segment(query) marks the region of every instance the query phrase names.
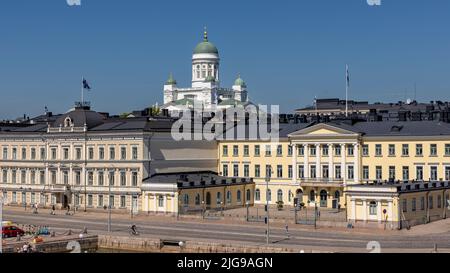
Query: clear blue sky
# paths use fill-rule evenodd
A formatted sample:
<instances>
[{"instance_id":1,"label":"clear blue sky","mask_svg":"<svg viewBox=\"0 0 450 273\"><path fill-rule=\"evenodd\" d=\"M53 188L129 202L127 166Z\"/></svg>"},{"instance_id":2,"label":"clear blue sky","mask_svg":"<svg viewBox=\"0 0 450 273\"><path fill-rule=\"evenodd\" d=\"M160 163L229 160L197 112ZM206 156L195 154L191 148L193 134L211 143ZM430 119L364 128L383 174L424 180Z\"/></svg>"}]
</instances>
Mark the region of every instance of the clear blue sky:
<instances>
[{"instance_id":1,"label":"clear blue sky","mask_svg":"<svg viewBox=\"0 0 450 273\"><path fill-rule=\"evenodd\" d=\"M288 112L312 103L314 97L345 97L345 63L350 64L351 80L351 98L372 101L396 101L414 97L414 83L417 82L417 100L450 100L450 0L383 0L380 7L371 7L363 0L285 0L269 1L257 0L197 1L175 0L168 1L128 0L110 0L106 1L82 0L82 7L69 7L65 0L3 0L0 11L0 118L15 118L24 114L32 116L42 113L46 104L52 112L65 112L80 98L80 84L83 74L95 89L87 95L96 110L118 113L146 107L156 102L162 102L162 85L172 70L180 86L189 86L191 74L190 66L192 50L201 39L204 25L208 27L210 39L220 49L222 86L230 87L239 72L248 84L251 99L256 103L279 104L284 112Z\"/></svg>"}]
</instances>

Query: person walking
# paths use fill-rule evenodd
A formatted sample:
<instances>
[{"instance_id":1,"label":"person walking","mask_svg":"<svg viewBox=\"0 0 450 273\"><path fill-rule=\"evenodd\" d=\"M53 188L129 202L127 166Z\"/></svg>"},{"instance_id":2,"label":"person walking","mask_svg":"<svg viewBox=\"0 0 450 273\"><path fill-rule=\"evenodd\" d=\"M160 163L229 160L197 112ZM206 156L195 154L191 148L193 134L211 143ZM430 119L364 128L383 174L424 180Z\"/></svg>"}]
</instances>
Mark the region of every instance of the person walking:
<instances>
[{"instance_id":1,"label":"person walking","mask_svg":"<svg viewBox=\"0 0 450 273\"><path fill-rule=\"evenodd\" d=\"M52 205L51 215L55 215L55 205Z\"/></svg>"},{"instance_id":2,"label":"person walking","mask_svg":"<svg viewBox=\"0 0 450 273\"><path fill-rule=\"evenodd\" d=\"M290 238L289 229L288 225L286 222L285 227L286 235L288 239Z\"/></svg>"}]
</instances>

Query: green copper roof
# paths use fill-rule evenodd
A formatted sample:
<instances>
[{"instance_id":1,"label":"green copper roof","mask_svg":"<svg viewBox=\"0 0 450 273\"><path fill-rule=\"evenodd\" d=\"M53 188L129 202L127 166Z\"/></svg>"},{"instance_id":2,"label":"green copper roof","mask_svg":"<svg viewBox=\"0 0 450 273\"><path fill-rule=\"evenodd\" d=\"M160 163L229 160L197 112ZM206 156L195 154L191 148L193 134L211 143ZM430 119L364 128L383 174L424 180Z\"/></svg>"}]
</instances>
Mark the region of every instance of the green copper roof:
<instances>
[{"instance_id":1,"label":"green copper roof","mask_svg":"<svg viewBox=\"0 0 450 273\"><path fill-rule=\"evenodd\" d=\"M166 83L168 85L176 85L177 83L175 79L173 77L172 73L170 73L169 77Z\"/></svg>"},{"instance_id":2,"label":"green copper roof","mask_svg":"<svg viewBox=\"0 0 450 273\"><path fill-rule=\"evenodd\" d=\"M239 86L246 87L246 84L243 79L239 76L236 80L234 85Z\"/></svg>"},{"instance_id":3,"label":"green copper roof","mask_svg":"<svg viewBox=\"0 0 450 273\"><path fill-rule=\"evenodd\" d=\"M216 81L214 77L215 76L210 75L206 77L208 78L205 79L206 82L215 82Z\"/></svg>"},{"instance_id":4,"label":"green copper roof","mask_svg":"<svg viewBox=\"0 0 450 273\"><path fill-rule=\"evenodd\" d=\"M204 41L198 44L194 50L194 54L210 53L213 54L219 54L217 47L215 45L208 41L208 34L205 28L204 37Z\"/></svg>"}]
</instances>

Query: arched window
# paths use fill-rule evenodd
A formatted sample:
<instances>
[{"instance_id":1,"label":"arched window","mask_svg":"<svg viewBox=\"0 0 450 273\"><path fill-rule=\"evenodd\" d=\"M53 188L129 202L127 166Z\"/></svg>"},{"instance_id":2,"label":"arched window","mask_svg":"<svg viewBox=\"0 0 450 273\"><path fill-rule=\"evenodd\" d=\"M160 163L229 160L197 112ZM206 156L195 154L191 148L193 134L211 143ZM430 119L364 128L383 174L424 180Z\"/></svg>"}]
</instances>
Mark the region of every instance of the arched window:
<instances>
[{"instance_id":1,"label":"arched window","mask_svg":"<svg viewBox=\"0 0 450 273\"><path fill-rule=\"evenodd\" d=\"M195 205L198 205L196 206L200 205L200 195L201 194L197 193L195 199Z\"/></svg>"},{"instance_id":2,"label":"arched window","mask_svg":"<svg viewBox=\"0 0 450 273\"><path fill-rule=\"evenodd\" d=\"M277 193L277 201L279 202L283 201L283 192L280 188Z\"/></svg>"},{"instance_id":3,"label":"arched window","mask_svg":"<svg viewBox=\"0 0 450 273\"><path fill-rule=\"evenodd\" d=\"M217 192L216 204L219 205L221 205L222 200L221 193L222 192Z\"/></svg>"},{"instance_id":4,"label":"arched window","mask_svg":"<svg viewBox=\"0 0 450 273\"><path fill-rule=\"evenodd\" d=\"M189 195L188 194L184 194L183 201L184 206L188 206L189 204Z\"/></svg>"},{"instance_id":5,"label":"arched window","mask_svg":"<svg viewBox=\"0 0 450 273\"><path fill-rule=\"evenodd\" d=\"M246 192L246 198L247 202L251 202L251 191L248 189Z\"/></svg>"},{"instance_id":6,"label":"arched window","mask_svg":"<svg viewBox=\"0 0 450 273\"><path fill-rule=\"evenodd\" d=\"M260 190L258 189L256 189L255 194L255 199L256 201L260 201L261 197L260 194Z\"/></svg>"},{"instance_id":7,"label":"arched window","mask_svg":"<svg viewBox=\"0 0 450 273\"><path fill-rule=\"evenodd\" d=\"M238 203L242 202L241 197L241 192L239 189L237 192L237 201Z\"/></svg>"},{"instance_id":8,"label":"arched window","mask_svg":"<svg viewBox=\"0 0 450 273\"><path fill-rule=\"evenodd\" d=\"M340 197L340 192L339 191L335 191L334 197L336 197L334 198L338 200Z\"/></svg>"},{"instance_id":9,"label":"arched window","mask_svg":"<svg viewBox=\"0 0 450 273\"><path fill-rule=\"evenodd\" d=\"M231 191L227 191L227 203L230 204L231 204L232 200L232 196Z\"/></svg>"},{"instance_id":10,"label":"arched window","mask_svg":"<svg viewBox=\"0 0 450 273\"><path fill-rule=\"evenodd\" d=\"M163 206L164 208L164 196L160 195L158 195L158 207L162 208Z\"/></svg>"},{"instance_id":11,"label":"arched window","mask_svg":"<svg viewBox=\"0 0 450 273\"><path fill-rule=\"evenodd\" d=\"M271 190L269 190L271 189L267 190L267 198L266 196L267 201L271 202L270 201L272 200L271 195Z\"/></svg>"},{"instance_id":12,"label":"arched window","mask_svg":"<svg viewBox=\"0 0 450 273\"><path fill-rule=\"evenodd\" d=\"M312 190L310 192L310 201L314 202L315 200L315 192L316 191Z\"/></svg>"},{"instance_id":13,"label":"arched window","mask_svg":"<svg viewBox=\"0 0 450 273\"><path fill-rule=\"evenodd\" d=\"M72 119L69 117L67 117L64 121L64 127L71 127L72 125Z\"/></svg>"}]
</instances>

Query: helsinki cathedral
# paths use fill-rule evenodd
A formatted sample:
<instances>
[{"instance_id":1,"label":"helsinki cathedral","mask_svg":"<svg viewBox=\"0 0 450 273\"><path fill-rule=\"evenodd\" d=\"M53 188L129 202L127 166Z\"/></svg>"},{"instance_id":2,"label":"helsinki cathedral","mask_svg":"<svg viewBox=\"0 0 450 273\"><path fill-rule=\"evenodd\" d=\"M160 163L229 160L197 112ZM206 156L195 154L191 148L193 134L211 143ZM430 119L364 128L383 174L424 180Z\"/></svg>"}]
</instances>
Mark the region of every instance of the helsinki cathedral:
<instances>
[{"instance_id":1,"label":"helsinki cathedral","mask_svg":"<svg viewBox=\"0 0 450 273\"><path fill-rule=\"evenodd\" d=\"M192 108L194 104L201 105L204 111L210 111L223 110L235 106L245 106L252 103L249 102L246 83L242 80L240 76L236 79L232 88L222 88L220 85L220 63L219 52L216 46L209 41L206 29L204 33L203 41L196 46L193 52L192 61L192 83L190 88L179 88L175 79L171 73L164 86L164 104L161 108L166 109L170 112L175 111L180 111Z\"/></svg>"}]
</instances>

